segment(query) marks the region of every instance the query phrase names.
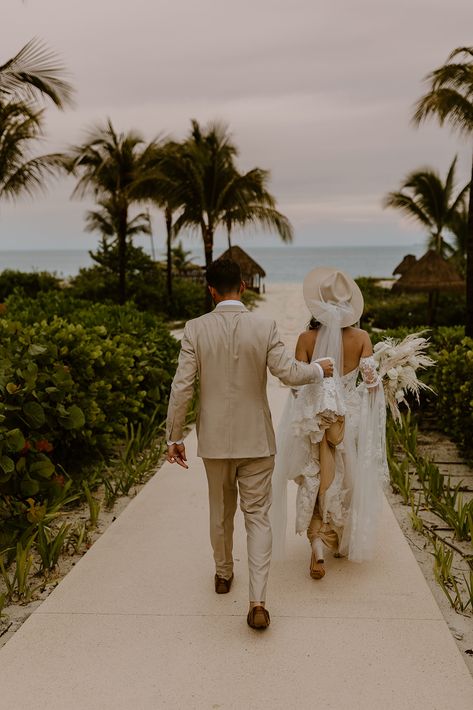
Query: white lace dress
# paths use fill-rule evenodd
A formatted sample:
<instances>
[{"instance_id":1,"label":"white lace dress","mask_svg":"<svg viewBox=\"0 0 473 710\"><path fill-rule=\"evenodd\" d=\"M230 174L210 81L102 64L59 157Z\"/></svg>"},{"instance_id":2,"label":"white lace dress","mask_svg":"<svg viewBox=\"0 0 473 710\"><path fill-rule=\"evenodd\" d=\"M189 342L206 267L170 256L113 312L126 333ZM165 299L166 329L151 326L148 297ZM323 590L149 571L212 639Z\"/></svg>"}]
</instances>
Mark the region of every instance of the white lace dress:
<instances>
[{"instance_id":1,"label":"white lace dress","mask_svg":"<svg viewBox=\"0 0 473 710\"><path fill-rule=\"evenodd\" d=\"M283 556L286 521L286 492L287 480L294 480L299 485L296 506L296 533L307 533L311 542L317 535L337 553L348 556L353 562L372 558L382 497L382 486L387 474L385 447L385 408L384 395L373 357L361 358L358 368L341 377L326 378L320 383L303 386L289 396L278 433L278 451L273 479L273 511L272 516L275 556ZM330 454L321 457L322 449Z\"/></svg>"}]
</instances>

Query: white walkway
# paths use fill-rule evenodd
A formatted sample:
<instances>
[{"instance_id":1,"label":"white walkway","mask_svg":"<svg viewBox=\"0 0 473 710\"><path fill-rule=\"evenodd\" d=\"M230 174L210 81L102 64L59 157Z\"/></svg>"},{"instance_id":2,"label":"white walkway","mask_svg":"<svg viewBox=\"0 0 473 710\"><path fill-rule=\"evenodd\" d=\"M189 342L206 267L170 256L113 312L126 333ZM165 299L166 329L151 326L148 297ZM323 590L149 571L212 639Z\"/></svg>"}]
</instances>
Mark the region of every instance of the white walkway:
<instances>
[{"instance_id":1,"label":"white walkway","mask_svg":"<svg viewBox=\"0 0 473 710\"><path fill-rule=\"evenodd\" d=\"M191 466L189 472L166 464L0 652L0 707L21 710L59 710L260 709L411 710L470 710L473 706L473 681L387 503L376 561L362 566L330 558L326 578L317 583L308 576L309 555L306 540L290 535L289 562L272 565L268 603L273 622L265 633L257 633L246 627L247 575L243 524L239 513L236 534L236 578L230 594L218 596L213 592L213 570L207 527L206 481L201 462L195 457L196 443L194 432L186 441ZM287 290L269 297L262 310L279 309L281 325L289 342L304 322L305 313L296 297ZM286 391L272 380L269 388L275 416L281 409Z\"/></svg>"}]
</instances>

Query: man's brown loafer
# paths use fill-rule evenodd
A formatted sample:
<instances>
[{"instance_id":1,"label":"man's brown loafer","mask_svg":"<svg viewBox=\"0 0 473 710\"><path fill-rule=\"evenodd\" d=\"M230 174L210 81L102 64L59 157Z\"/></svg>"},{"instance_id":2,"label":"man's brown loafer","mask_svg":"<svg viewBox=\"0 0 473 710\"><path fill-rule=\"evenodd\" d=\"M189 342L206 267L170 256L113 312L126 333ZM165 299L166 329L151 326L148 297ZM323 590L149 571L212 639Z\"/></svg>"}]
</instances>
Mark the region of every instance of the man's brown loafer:
<instances>
[{"instance_id":1,"label":"man's brown loafer","mask_svg":"<svg viewBox=\"0 0 473 710\"><path fill-rule=\"evenodd\" d=\"M225 594L229 592L232 584L233 579L233 575L228 579L221 577L216 574L215 577L215 592L218 594Z\"/></svg>"},{"instance_id":2,"label":"man's brown loafer","mask_svg":"<svg viewBox=\"0 0 473 710\"><path fill-rule=\"evenodd\" d=\"M254 629L261 630L266 629L270 624L270 617L269 613L265 607L260 605L252 607L249 612L247 618L247 622L250 627Z\"/></svg>"}]
</instances>

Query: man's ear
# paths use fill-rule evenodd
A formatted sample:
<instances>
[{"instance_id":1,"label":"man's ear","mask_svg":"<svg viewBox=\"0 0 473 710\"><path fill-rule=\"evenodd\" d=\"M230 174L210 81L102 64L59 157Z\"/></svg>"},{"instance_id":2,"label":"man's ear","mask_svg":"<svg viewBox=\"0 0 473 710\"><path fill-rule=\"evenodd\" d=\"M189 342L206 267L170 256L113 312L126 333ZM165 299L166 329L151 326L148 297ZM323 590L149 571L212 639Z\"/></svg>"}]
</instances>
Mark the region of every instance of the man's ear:
<instances>
[{"instance_id":1,"label":"man's ear","mask_svg":"<svg viewBox=\"0 0 473 710\"><path fill-rule=\"evenodd\" d=\"M241 281L240 288L240 295L242 295L246 289L246 283L243 281Z\"/></svg>"},{"instance_id":2,"label":"man's ear","mask_svg":"<svg viewBox=\"0 0 473 710\"><path fill-rule=\"evenodd\" d=\"M215 288L209 285L208 284L208 289L215 304L217 292Z\"/></svg>"}]
</instances>

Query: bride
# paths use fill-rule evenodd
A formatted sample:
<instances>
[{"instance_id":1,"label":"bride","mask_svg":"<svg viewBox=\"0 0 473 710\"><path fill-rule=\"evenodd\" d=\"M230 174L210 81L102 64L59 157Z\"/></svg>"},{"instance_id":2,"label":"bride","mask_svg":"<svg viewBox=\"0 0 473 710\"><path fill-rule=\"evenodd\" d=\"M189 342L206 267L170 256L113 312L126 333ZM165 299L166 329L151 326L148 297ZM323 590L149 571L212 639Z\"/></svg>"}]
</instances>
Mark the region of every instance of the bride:
<instances>
[{"instance_id":1,"label":"bride","mask_svg":"<svg viewBox=\"0 0 473 710\"><path fill-rule=\"evenodd\" d=\"M303 289L304 298L312 317L308 330L300 335L296 348L296 358L307 363L327 356L334 360L334 377L325 379L322 383L306 385L290 391L277 436L277 453L273 481L272 523L274 557L283 557L286 527L287 483L291 479L298 484L296 508L296 533L307 534L311 547L310 576L320 580L325 574L324 560L326 547L341 556L360 562L372 558L376 540L378 520L382 502L382 485L387 473L385 446L385 423L386 413L383 387L377 371L369 334L355 326L363 313L363 296L355 281L344 273L332 268L321 267L313 270L304 278Z\"/></svg>"}]
</instances>

